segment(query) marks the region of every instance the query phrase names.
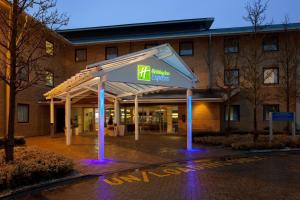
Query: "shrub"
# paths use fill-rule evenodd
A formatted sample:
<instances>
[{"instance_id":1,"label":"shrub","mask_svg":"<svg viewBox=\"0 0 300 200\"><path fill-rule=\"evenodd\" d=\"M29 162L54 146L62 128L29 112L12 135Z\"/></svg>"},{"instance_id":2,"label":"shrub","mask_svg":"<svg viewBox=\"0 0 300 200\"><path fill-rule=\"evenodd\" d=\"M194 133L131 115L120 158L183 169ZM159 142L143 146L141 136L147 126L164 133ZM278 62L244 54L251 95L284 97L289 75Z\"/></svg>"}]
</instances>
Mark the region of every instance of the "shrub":
<instances>
[{"instance_id":1,"label":"shrub","mask_svg":"<svg viewBox=\"0 0 300 200\"><path fill-rule=\"evenodd\" d=\"M15 158L13 162L8 164L5 163L4 154L4 150L0 150L0 191L8 188L14 188L27 185L38 183L44 181L66 176L73 171L73 164L72 160L68 159L61 155L33 147L19 147L15 149Z\"/></svg>"},{"instance_id":2,"label":"shrub","mask_svg":"<svg viewBox=\"0 0 300 200\"><path fill-rule=\"evenodd\" d=\"M26 144L25 138L22 136L15 136L14 141L15 146L22 146ZM0 148L3 148L4 146L4 138L2 137L0 137Z\"/></svg>"},{"instance_id":3,"label":"shrub","mask_svg":"<svg viewBox=\"0 0 300 200\"><path fill-rule=\"evenodd\" d=\"M257 142L253 142L253 135L249 134L245 134L247 135L231 135L227 137L223 136L217 136L199 137L195 138L194 141L202 144L211 145L222 145L228 147L230 147L235 150L241 150L262 149L279 149L287 147L296 148L300 148L300 136L297 136L294 140L291 136L287 135L275 135L273 140L271 144L269 142L269 136L267 135L260 135Z\"/></svg>"}]
</instances>

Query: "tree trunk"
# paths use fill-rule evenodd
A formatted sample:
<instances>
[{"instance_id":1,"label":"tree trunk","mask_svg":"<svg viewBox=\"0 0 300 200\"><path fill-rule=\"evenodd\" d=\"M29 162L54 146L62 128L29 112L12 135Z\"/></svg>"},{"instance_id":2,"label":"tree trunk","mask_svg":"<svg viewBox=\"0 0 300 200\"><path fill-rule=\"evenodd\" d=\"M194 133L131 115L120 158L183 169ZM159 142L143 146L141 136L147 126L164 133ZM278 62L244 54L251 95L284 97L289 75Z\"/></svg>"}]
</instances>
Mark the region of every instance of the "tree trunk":
<instances>
[{"instance_id":1,"label":"tree trunk","mask_svg":"<svg viewBox=\"0 0 300 200\"><path fill-rule=\"evenodd\" d=\"M10 46L9 50L10 56L10 60L9 77L10 75L9 84L10 89L9 98L9 108L8 127L7 134L5 138L5 158L6 162L9 162L14 160L14 136L15 126L14 128L15 120L15 112L16 90L15 84L16 76L16 62L17 64L16 53L17 49L16 48L17 29L18 19L18 0L14 0L13 3L13 9L11 19L12 17L12 28L10 36Z\"/></svg>"},{"instance_id":2,"label":"tree trunk","mask_svg":"<svg viewBox=\"0 0 300 200\"><path fill-rule=\"evenodd\" d=\"M258 139L257 123L257 111L256 113L257 109L256 106L254 106L253 111L253 124L254 128L253 133L254 135L253 140L255 143Z\"/></svg>"}]
</instances>

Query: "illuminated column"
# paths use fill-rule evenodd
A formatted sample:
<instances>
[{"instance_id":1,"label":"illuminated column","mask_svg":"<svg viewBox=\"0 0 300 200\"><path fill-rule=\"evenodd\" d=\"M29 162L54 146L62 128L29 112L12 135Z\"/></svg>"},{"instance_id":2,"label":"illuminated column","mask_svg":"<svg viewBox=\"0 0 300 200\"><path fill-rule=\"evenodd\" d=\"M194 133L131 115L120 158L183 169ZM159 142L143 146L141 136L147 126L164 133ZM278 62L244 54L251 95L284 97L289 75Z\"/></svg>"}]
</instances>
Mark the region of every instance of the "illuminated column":
<instances>
[{"instance_id":1,"label":"illuminated column","mask_svg":"<svg viewBox=\"0 0 300 200\"><path fill-rule=\"evenodd\" d=\"M65 130L66 140L66 144L69 145L71 144L71 132L72 134L71 129L71 100L69 92L66 97L65 108Z\"/></svg>"},{"instance_id":2,"label":"illuminated column","mask_svg":"<svg viewBox=\"0 0 300 200\"><path fill-rule=\"evenodd\" d=\"M187 91L187 99L186 97L187 105L187 150L191 150L192 148L192 91L193 90L189 89Z\"/></svg>"},{"instance_id":3,"label":"illuminated column","mask_svg":"<svg viewBox=\"0 0 300 200\"><path fill-rule=\"evenodd\" d=\"M120 124L120 107L118 99L116 98L114 102L114 113L115 117L114 115L115 119L115 123L118 127Z\"/></svg>"},{"instance_id":4,"label":"illuminated column","mask_svg":"<svg viewBox=\"0 0 300 200\"><path fill-rule=\"evenodd\" d=\"M98 85L98 107L99 111L98 124L98 160L103 161L104 159L104 132L105 114L105 97L104 82L101 80L99 80Z\"/></svg>"},{"instance_id":5,"label":"illuminated column","mask_svg":"<svg viewBox=\"0 0 300 200\"><path fill-rule=\"evenodd\" d=\"M139 135L139 120L138 105L138 97L136 94L135 99L135 139L137 142Z\"/></svg>"},{"instance_id":6,"label":"illuminated column","mask_svg":"<svg viewBox=\"0 0 300 200\"><path fill-rule=\"evenodd\" d=\"M53 98L51 98L50 105L50 134L52 138L54 135L55 128L54 127L54 102Z\"/></svg>"}]
</instances>

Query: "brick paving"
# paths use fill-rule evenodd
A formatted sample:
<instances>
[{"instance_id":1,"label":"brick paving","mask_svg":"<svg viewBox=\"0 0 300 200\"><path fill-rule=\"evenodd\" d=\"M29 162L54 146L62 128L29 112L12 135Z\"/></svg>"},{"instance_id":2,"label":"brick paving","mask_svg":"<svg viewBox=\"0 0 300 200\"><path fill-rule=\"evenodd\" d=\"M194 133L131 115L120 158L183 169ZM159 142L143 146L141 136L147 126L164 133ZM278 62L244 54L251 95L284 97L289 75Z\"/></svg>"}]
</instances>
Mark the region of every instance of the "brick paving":
<instances>
[{"instance_id":1,"label":"brick paving","mask_svg":"<svg viewBox=\"0 0 300 200\"><path fill-rule=\"evenodd\" d=\"M168 162L172 162L180 160L186 160L216 156L233 155L240 153L238 152L216 147L204 147L194 144L194 151L185 151L186 138L182 136L176 136L153 134L147 134L143 135L140 135L140 141L134 141L134 136L131 135L122 137L105 137L105 154L106 160L102 163L97 162L97 137L93 136L73 136L71 146L66 146L64 137L51 138L49 137L34 137L26 139L28 146L37 146L55 152L62 154L74 160L75 166L78 171L83 174L99 174L139 167L155 164Z\"/></svg>"}]
</instances>

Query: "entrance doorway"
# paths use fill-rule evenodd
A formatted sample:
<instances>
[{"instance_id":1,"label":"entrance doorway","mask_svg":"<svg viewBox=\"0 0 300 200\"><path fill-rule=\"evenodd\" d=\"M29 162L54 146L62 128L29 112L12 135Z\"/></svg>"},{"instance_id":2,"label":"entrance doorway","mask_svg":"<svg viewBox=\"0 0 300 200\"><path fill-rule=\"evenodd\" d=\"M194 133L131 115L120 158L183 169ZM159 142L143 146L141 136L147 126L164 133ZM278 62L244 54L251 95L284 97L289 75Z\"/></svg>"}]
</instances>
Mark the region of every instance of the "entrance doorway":
<instances>
[{"instance_id":1,"label":"entrance doorway","mask_svg":"<svg viewBox=\"0 0 300 200\"><path fill-rule=\"evenodd\" d=\"M83 112L84 114L84 123L83 132L88 133L95 131L95 126L93 125L95 125L94 121L95 123L94 112L94 108L84 108Z\"/></svg>"},{"instance_id":2,"label":"entrance doorway","mask_svg":"<svg viewBox=\"0 0 300 200\"><path fill-rule=\"evenodd\" d=\"M178 106L174 105L165 105L155 106L139 106L139 122L140 130L143 132L167 133L178 133ZM121 107L120 114L121 112L121 123L125 125L128 132L134 132L134 118L135 120L134 111L134 106L127 106L125 107Z\"/></svg>"},{"instance_id":3,"label":"entrance doorway","mask_svg":"<svg viewBox=\"0 0 300 200\"><path fill-rule=\"evenodd\" d=\"M56 131L54 132L59 133L64 133L65 121L65 109L63 108L56 108Z\"/></svg>"}]
</instances>

